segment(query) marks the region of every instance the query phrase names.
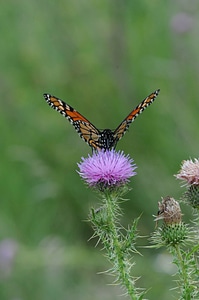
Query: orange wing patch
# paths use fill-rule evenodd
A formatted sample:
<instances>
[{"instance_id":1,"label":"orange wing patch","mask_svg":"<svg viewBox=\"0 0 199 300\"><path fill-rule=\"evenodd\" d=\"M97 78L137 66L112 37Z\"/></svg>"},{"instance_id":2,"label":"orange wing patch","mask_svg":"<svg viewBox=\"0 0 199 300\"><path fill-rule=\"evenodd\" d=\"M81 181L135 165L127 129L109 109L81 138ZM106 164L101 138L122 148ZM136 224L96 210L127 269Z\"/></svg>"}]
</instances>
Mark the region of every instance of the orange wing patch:
<instances>
[{"instance_id":1,"label":"orange wing patch","mask_svg":"<svg viewBox=\"0 0 199 300\"><path fill-rule=\"evenodd\" d=\"M78 112L76 110L70 111L72 110L67 110L67 116L71 118L73 121L74 122L80 121L82 122L89 123L89 121Z\"/></svg>"}]
</instances>

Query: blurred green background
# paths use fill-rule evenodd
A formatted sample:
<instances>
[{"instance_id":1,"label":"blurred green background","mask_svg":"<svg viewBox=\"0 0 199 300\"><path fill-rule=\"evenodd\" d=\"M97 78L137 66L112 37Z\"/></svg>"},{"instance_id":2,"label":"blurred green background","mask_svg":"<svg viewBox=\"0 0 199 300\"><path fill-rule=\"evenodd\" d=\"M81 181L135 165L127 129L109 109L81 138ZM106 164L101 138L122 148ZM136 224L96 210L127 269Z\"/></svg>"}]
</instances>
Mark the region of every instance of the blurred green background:
<instances>
[{"instance_id":1,"label":"blurred green background","mask_svg":"<svg viewBox=\"0 0 199 300\"><path fill-rule=\"evenodd\" d=\"M98 207L99 200L96 194L85 186L77 173L77 163L91 151L87 144L82 141L68 121L48 106L43 99L43 93L50 93L61 98L79 111L100 129L107 128L114 129L135 106L149 94L160 87L161 92L153 105L144 112L131 126L129 131L118 144L117 149L123 150L133 158L138 167L138 175L131 180L132 191L126 196L129 200L122 205L125 215L123 221L124 226L142 214L139 224L139 234L147 236L153 231L155 226L152 215L157 213L158 208L157 204L161 197L170 195L179 200L183 190L173 176L179 170L182 159L198 157L199 65L199 1L163 1L97 0L20 1L9 0L1 2L0 19L0 80L1 108L0 113L1 135L1 159L0 244L0 299L19 300L79 299L84 300L115 299L124 292L117 287L107 285L114 280L106 275L96 273L106 270L110 267L103 255L100 245L95 248L96 240L88 241L93 232L86 220L90 206ZM145 250L138 248L144 257L135 256L136 264L134 271L134 276L142 276L137 285L150 289L147 295L148 299L171 299L170 289L174 286L171 275L175 271L170 263L170 259L163 250ZM188 218L190 212L183 206L184 218ZM141 244L148 244L147 238L137 241Z\"/></svg>"}]
</instances>

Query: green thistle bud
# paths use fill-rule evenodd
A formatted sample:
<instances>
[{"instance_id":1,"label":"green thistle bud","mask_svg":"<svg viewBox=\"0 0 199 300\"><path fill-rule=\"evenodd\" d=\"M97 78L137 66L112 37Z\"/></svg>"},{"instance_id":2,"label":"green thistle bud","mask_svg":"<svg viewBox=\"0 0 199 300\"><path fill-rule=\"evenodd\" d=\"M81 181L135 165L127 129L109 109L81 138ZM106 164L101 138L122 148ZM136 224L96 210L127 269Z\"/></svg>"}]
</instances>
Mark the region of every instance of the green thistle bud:
<instances>
[{"instance_id":1,"label":"green thistle bud","mask_svg":"<svg viewBox=\"0 0 199 300\"><path fill-rule=\"evenodd\" d=\"M187 190L184 194L184 197L183 197L186 202L194 208L195 208L199 209L199 185L194 184L194 185L189 186Z\"/></svg>"},{"instance_id":2,"label":"green thistle bud","mask_svg":"<svg viewBox=\"0 0 199 300\"><path fill-rule=\"evenodd\" d=\"M187 237L187 229L186 225L182 222L178 224L163 224L163 225L161 229L161 234L162 240L166 245L170 245L174 246L178 244L181 244Z\"/></svg>"}]
</instances>

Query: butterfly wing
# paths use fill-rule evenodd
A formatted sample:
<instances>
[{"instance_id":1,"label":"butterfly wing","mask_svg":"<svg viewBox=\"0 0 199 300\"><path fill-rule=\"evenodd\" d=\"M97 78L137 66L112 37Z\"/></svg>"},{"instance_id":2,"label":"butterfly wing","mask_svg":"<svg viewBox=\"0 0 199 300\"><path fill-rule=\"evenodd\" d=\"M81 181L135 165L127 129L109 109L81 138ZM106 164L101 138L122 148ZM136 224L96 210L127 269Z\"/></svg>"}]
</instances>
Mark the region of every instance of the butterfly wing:
<instances>
[{"instance_id":1,"label":"butterfly wing","mask_svg":"<svg viewBox=\"0 0 199 300\"><path fill-rule=\"evenodd\" d=\"M124 135L128 129L130 125L135 119L138 115L142 113L150 104L152 104L158 95L160 90L158 89L147 97L131 112L122 122L115 130L113 134L114 135L115 145Z\"/></svg>"},{"instance_id":2,"label":"butterfly wing","mask_svg":"<svg viewBox=\"0 0 199 300\"><path fill-rule=\"evenodd\" d=\"M95 149L99 149L100 147L99 143L100 131L91 123L83 116L73 108L60 99L56 97L49 94L44 94L44 97L47 103L53 108L59 112L65 117L69 120L69 121L75 128L75 129L83 140L90 146Z\"/></svg>"}]
</instances>

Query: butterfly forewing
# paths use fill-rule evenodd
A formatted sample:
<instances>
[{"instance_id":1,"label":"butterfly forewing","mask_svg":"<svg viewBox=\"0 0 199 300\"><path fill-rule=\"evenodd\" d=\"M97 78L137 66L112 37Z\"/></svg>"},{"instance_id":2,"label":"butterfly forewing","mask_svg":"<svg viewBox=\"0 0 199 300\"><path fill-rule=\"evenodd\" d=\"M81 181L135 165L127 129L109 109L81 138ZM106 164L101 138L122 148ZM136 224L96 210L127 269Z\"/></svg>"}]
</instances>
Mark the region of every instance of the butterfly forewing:
<instances>
[{"instance_id":1,"label":"butterfly forewing","mask_svg":"<svg viewBox=\"0 0 199 300\"><path fill-rule=\"evenodd\" d=\"M98 141L100 132L99 131L96 127L83 116L73 108L60 99L56 97L49 94L44 94L44 97L47 103L53 108L59 112L70 121L70 123L74 126L80 137L92 147L94 148L98 148L98 146L94 143Z\"/></svg>"},{"instance_id":2,"label":"butterfly forewing","mask_svg":"<svg viewBox=\"0 0 199 300\"><path fill-rule=\"evenodd\" d=\"M147 97L131 112L114 131L114 137L117 143L123 136L129 127L131 123L135 120L137 116L143 112L150 104L152 104L158 95L160 90L158 89Z\"/></svg>"}]
</instances>

